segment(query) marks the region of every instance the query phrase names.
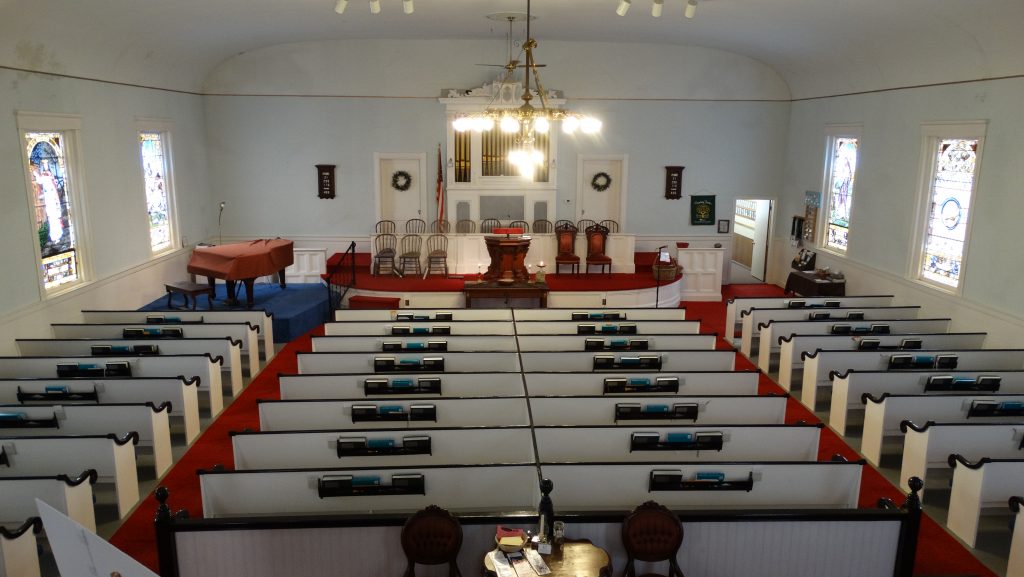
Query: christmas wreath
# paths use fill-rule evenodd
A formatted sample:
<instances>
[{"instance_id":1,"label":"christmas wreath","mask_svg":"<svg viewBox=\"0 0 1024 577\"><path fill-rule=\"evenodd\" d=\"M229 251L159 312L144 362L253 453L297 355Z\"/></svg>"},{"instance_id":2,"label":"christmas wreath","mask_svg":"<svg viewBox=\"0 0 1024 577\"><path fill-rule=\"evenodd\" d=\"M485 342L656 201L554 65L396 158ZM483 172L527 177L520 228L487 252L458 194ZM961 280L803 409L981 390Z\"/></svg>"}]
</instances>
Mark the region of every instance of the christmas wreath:
<instances>
[{"instance_id":1,"label":"christmas wreath","mask_svg":"<svg viewBox=\"0 0 1024 577\"><path fill-rule=\"evenodd\" d=\"M391 187L399 191L407 191L411 188L412 180L412 176L406 171L400 170L393 173L391 180Z\"/></svg>"},{"instance_id":2,"label":"christmas wreath","mask_svg":"<svg viewBox=\"0 0 1024 577\"><path fill-rule=\"evenodd\" d=\"M606 190L611 186L612 180L610 176L605 172L599 172L592 177L591 184L592 189L598 192L602 192Z\"/></svg>"}]
</instances>

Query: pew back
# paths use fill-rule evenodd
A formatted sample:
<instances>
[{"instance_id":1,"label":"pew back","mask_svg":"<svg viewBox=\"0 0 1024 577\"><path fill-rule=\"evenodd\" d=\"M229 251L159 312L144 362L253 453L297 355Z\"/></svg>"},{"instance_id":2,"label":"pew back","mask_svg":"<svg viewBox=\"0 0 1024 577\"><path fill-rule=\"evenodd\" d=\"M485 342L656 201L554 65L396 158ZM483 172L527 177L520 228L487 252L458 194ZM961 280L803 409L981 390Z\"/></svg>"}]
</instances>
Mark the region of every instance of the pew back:
<instances>
[{"instance_id":1,"label":"pew back","mask_svg":"<svg viewBox=\"0 0 1024 577\"><path fill-rule=\"evenodd\" d=\"M522 373L529 394L536 396L595 396L605 394L666 394L666 387L670 390L677 384L677 393L681 395L757 395L759 372L751 370L741 371L717 371L661 372L639 375L622 372L597 373L591 372L567 373Z\"/></svg>"},{"instance_id":2,"label":"pew back","mask_svg":"<svg viewBox=\"0 0 1024 577\"><path fill-rule=\"evenodd\" d=\"M452 309L408 309L384 310L342 309L335 311L335 321L342 321L377 322L382 321L418 322L451 321L508 321L513 320L511 309Z\"/></svg>"},{"instance_id":3,"label":"pew back","mask_svg":"<svg viewBox=\"0 0 1024 577\"><path fill-rule=\"evenodd\" d=\"M532 397L530 403L534 425L565 425L598 426L614 424L664 426L681 426L699 424L742 424L746 423L769 424L780 424L784 422L787 396L655 396L575 397Z\"/></svg>"},{"instance_id":4,"label":"pew back","mask_svg":"<svg viewBox=\"0 0 1024 577\"><path fill-rule=\"evenodd\" d=\"M423 353L444 351L457 352L513 352L517 351L516 338L512 335L412 336L349 335L345 336L312 336L312 352L388 352L393 351L413 354L419 352Z\"/></svg>"},{"instance_id":5,"label":"pew back","mask_svg":"<svg viewBox=\"0 0 1024 577\"><path fill-rule=\"evenodd\" d=\"M686 310L681 308L628 308L624 309L602 308L590 309L568 308L537 308L535 309L514 309L513 313L516 321L570 321L583 322L606 321L610 322L627 321L684 321Z\"/></svg>"},{"instance_id":6,"label":"pew back","mask_svg":"<svg viewBox=\"0 0 1024 577\"><path fill-rule=\"evenodd\" d=\"M727 302L725 324L726 335L724 335L727 341L734 342L738 322L743 311L755 308L789 308L791 301L803 302L804 306L798 308L834 308L823 306L827 303L835 303L839 307L891 306L894 297L890 295L871 295L867 296L819 297L739 297L731 299Z\"/></svg>"},{"instance_id":7,"label":"pew back","mask_svg":"<svg viewBox=\"0 0 1024 577\"><path fill-rule=\"evenodd\" d=\"M75 477L65 475L0 478L0 525L21 524L25 519L38 515L35 499L38 498L71 518L89 530L95 532L96 528L95 511L93 503L93 486L96 481L96 471L88 470Z\"/></svg>"},{"instance_id":8,"label":"pew back","mask_svg":"<svg viewBox=\"0 0 1024 577\"><path fill-rule=\"evenodd\" d=\"M522 398L479 398L457 399L444 398L434 399L390 398L385 400L347 399L343 400L298 400L290 401L262 400L258 402L261 430L342 429L390 429L408 422L410 428L419 428L528 425L530 421L526 400Z\"/></svg>"},{"instance_id":9,"label":"pew back","mask_svg":"<svg viewBox=\"0 0 1024 577\"><path fill-rule=\"evenodd\" d=\"M381 335L408 335L424 337L438 337L442 338L446 335L460 336L473 335L515 335L514 325L509 320L443 321L415 322L409 321L378 320L374 321L337 321L324 323L324 336Z\"/></svg>"},{"instance_id":10,"label":"pew back","mask_svg":"<svg viewBox=\"0 0 1024 577\"><path fill-rule=\"evenodd\" d=\"M685 334L666 335L609 336L597 335L588 336L578 335L526 335L517 337L519 349L524 352L563 351L608 351L631 350L639 351L654 350L686 350L715 349L717 335Z\"/></svg>"},{"instance_id":11,"label":"pew back","mask_svg":"<svg viewBox=\"0 0 1024 577\"><path fill-rule=\"evenodd\" d=\"M522 321L517 319L515 326L516 335L565 335L580 334L607 335L625 334L646 335L675 334L696 334L700 332L700 321L667 320L621 321L570 321Z\"/></svg>"},{"instance_id":12,"label":"pew back","mask_svg":"<svg viewBox=\"0 0 1024 577\"><path fill-rule=\"evenodd\" d=\"M677 372L700 371L732 371L735 367L736 351L726 350L653 350L647 351L613 352L584 352L580 351L546 352L524 352L520 354L524 372L547 372L628 371L652 372L656 371ZM651 365L643 365L645 357L652 360Z\"/></svg>"},{"instance_id":13,"label":"pew back","mask_svg":"<svg viewBox=\"0 0 1024 577\"><path fill-rule=\"evenodd\" d=\"M948 513L947 526L952 533L964 541L971 547L975 547L981 517L983 509L996 508L1003 510L1010 497L1024 493L1024 459L983 459L975 463L969 462L962 458L950 457L950 465L954 468Z\"/></svg>"},{"instance_id":14,"label":"pew back","mask_svg":"<svg viewBox=\"0 0 1024 577\"><path fill-rule=\"evenodd\" d=\"M352 374L283 374L278 376L281 400L320 399L383 398L415 394L424 398L441 397L467 398L472 397L520 397L524 396L523 379L521 373L426 373L410 375ZM439 392L433 392L435 383Z\"/></svg>"},{"instance_id":15,"label":"pew back","mask_svg":"<svg viewBox=\"0 0 1024 577\"><path fill-rule=\"evenodd\" d=\"M388 353L298 352L297 357L299 372L304 374L357 373L376 372L380 373L414 375L419 372L517 372L521 370L520 366L519 355L513 352L484 353L480 352L443 352L418 354L410 353ZM388 358L396 371L374 370L381 363L388 363ZM438 359L437 363L430 359Z\"/></svg>"},{"instance_id":16,"label":"pew back","mask_svg":"<svg viewBox=\"0 0 1024 577\"><path fill-rule=\"evenodd\" d=\"M771 325L775 322L803 321L810 322L823 322L829 325L838 323L851 322L858 318L868 321L876 319L910 319L918 317L921 306L879 306L855 307L821 308L753 308L740 313L741 337L741 352L749 356L757 352L766 328L771 329ZM820 320L813 320L816 316Z\"/></svg>"}]
</instances>

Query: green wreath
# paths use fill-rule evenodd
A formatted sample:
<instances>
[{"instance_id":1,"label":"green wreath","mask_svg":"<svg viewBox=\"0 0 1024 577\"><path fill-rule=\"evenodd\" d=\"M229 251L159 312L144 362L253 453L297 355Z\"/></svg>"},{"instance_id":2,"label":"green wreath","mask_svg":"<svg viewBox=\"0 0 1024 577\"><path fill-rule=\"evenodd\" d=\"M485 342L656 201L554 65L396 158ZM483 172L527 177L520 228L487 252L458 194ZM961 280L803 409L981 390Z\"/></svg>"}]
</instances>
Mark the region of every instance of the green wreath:
<instances>
[{"instance_id":1,"label":"green wreath","mask_svg":"<svg viewBox=\"0 0 1024 577\"><path fill-rule=\"evenodd\" d=\"M400 170L393 173L391 180L391 187L399 191L407 191L411 188L412 182L412 176L406 171Z\"/></svg>"},{"instance_id":2,"label":"green wreath","mask_svg":"<svg viewBox=\"0 0 1024 577\"><path fill-rule=\"evenodd\" d=\"M594 175L591 181L591 185L592 189L598 192L602 192L606 190L611 186L612 180L610 176L605 172L599 172Z\"/></svg>"}]
</instances>

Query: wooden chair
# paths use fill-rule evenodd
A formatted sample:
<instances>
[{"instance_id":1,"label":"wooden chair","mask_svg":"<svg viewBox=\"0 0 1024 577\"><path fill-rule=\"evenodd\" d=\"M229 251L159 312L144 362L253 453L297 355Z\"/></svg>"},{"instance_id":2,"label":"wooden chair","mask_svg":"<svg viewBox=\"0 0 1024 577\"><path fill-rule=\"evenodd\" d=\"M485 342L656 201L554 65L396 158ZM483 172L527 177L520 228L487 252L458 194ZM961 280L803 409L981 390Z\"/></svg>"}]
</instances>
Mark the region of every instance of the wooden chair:
<instances>
[{"instance_id":1,"label":"wooden chair","mask_svg":"<svg viewBox=\"0 0 1024 577\"><path fill-rule=\"evenodd\" d=\"M426 233L426 222L421 219L411 219L406 221L405 226L405 232L408 234L421 234Z\"/></svg>"},{"instance_id":2,"label":"wooden chair","mask_svg":"<svg viewBox=\"0 0 1024 577\"><path fill-rule=\"evenodd\" d=\"M550 220L544 219L533 220L532 229L535 234L548 234L553 233L554 227Z\"/></svg>"},{"instance_id":3,"label":"wooden chair","mask_svg":"<svg viewBox=\"0 0 1024 577\"><path fill-rule=\"evenodd\" d=\"M509 228L521 228L524 234L528 235L530 232L530 227L529 223L523 220L515 220L509 223Z\"/></svg>"},{"instance_id":4,"label":"wooden chair","mask_svg":"<svg viewBox=\"0 0 1024 577\"><path fill-rule=\"evenodd\" d=\"M608 232L608 228L596 223L585 230L587 241L586 271L589 275L589 270L591 266L600 266L603 274L606 266L610 275L611 272L612 259L605 254L607 241Z\"/></svg>"},{"instance_id":5,"label":"wooden chair","mask_svg":"<svg viewBox=\"0 0 1024 577\"><path fill-rule=\"evenodd\" d=\"M448 240L446 236L442 234L435 234L429 236L426 241L427 262L423 277L425 278L433 271L438 271L443 272L444 277L447 278L449 274L447 262L447 246Z\"/></svg>"},{"instance_id":6,"label":"wooden chair","mask_svg":"<svg viewBox=\"0 0 1024 577\"><path fill-rule=\"evenodd\" d=\"M418 234L406 234L401 239L400 248L398 254L398 270L403 276L413 268L418 276L422 271L420 264L421 252L423 238Z\"/></svg>"},{"instance_id":7,"label":"wooden chair","mask_svg":"<svg viewBox=\"0 0 1024 577\"><path fill-rule=\"evenodd\" d=\"M587 219L580 219L576 224L577 230L586 232L587 229L597 224L597 222L593 220Z\"/></svg>"},{"instance_id":8,"label":"wooden chair","mask_svg":"<svg viewBox=\"0 0 1024 577\"><path fill-rule=\"evenodd\" d=\"M622 541L627 554L627 560L622 577L636 577L635 561L650 562L661 562L668 561L669 566L668 577L684 577L676 559L683 539L684 531L679 517L665 507L653 501L648 501L638 507L625 518L622 525ZM657 573L646 573L639 577L663 577Z\"/></svg>"},{"instance_id":9,"label":"wooden chair","mask_svg":"<svg viewBox=\"0 0 1024 577\"><path fill-rule=\"evenodd\" d=\"M430 223L430 232L434 234L449 234L451 227L449 220L435 220Z\"/></svg>"},{"instance_id":10,"label":"wooden chair","mask_svg":"<svg viewBox=\"0 0 1024 577\"><path fill-rule=\"evenodd\" d=\"M396 225L394 221L385 219L377 222L375 226L375 234L394 234L396 231Z\"/></svg>"},{"instance_id":11,"label":"wooden chair","mask_svg":"<svg viewBox=\"0 0 1024 577\"><path fill-rule=\"evenodd\" d=\"M609 219L607 220L602 220L599 224L609 229L610 233L619 233L619 223L614 220Z\"/></svg>"},{"instance_id":12,"label":"wooden chair","mask_svg":"<svg viewBox=\"0 0 1024 577\"><path fill-rule=\"evenodd\" d=\"M430 505L416 513L407 520L401 532L401 545L408 562L404 577L415 577L415 564L434 565L449 564L448 577L462 577L456 561L463 541L463 533L459 521L446 510L434 505Z\"/></svg>"},{"instance_id":13,"label":"wooden chair","mask_svg":"<svg viewBox=\"0 0 1024 577\"><path fill-rule=\"evenodd\" d=\"M567 221L555 228L556 244L557 249L555 262L556 266L555 274L559 274L561 265L569 265L573 274L578 274L578 270L580 262L579 256L575 254L575 244L577 233L576 226Z\"/></svg>"},{"instance_id":14,"label":"wooden chair","mask_svg":"<svg viewBox=\"0 0 1024 577\"><path fill-rule=\"evenodd\" d=\"M392 274L396 272L395 264L395 260L397 249L397 237L393 234L378 234L375 238L375 253L373 258L372 275L378 275L385 271L384 274Z\"/></svg>"},{"instance_id":15,"label":"wooden chair","mask_svg":"<svg viewBox=\"0 0 1024 577\"><path fill-rule=\"evenodd\" d=\"M456 234L468 234L476 232L476 225L475 221L466 219L462 219L457 221L456 226Z\"/></svg>"},{"instance_id":16,"label":"wooden chair","mask_svg":"<svg viewBox=\"0 0 1024 577\"><path fill-rule=\"evenodd\" d=\"M492 218L488 218L481 221L480 228L480 232L485 234L489 234L493 233L493 228L500 228L501 224L500 220Z\"/></svg>"},{"instance_id":17,"label":"wooden chair","mask_svg":"<svg viewBox=\"0 0 1024 577\"><path fill-rule=\"evenodd\" d=\"M572 226L576 229L576 225L575 222L570 220L564 219L558 219L554 224L554 228L556 229L561 226L567 224Z\"/></svg>"}]
</instances>

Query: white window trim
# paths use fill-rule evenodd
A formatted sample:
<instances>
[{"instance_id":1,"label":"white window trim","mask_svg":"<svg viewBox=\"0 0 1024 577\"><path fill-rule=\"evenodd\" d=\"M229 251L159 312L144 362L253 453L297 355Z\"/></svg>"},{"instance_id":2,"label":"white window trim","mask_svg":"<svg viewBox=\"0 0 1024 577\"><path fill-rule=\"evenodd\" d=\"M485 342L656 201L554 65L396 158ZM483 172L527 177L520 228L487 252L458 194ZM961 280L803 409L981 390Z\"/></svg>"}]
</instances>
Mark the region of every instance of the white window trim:
<instances>
[{"instance_id":1,"label":"white window trim","mask_svg":"<svg viewBox=\"0 0 1024 577\"><path fill-rule=\"evenodd\" d=\"M149 243L151 256L156 257L178 249L182 246L179 238L178 219L174 173L173 150L173 136L174 122L166 119L138 117L134 120L136 126L135 143L136 150L139 155L139 173L142 180L139 188L145 195L145 177L142 166L138 140L138 134L143 132L160 133L162 138L166 168L165 181L167 188L168 215L170 222L170 245L162 250L153 251L148 222L148 204L146 209L147 223L147 239Z\"/></svg>"},{"instance_id":2,"label":"white window trim","mask_svg":"<svg viewBox=\"0 0 1024 577\"><path fill-rule=\"evenodd\" d=\"M847 257L848 250L841 250L828 246L826 237L828 232L831 198L831 182L834 154L834 146L836 139L845 137L858 139L857 168L855 174L855 183L859 183L863 147L862 124L826 124L825 129L826 143L824 159L824 169L822 183L822 196L815 238L819 248L827 253L840 257ZM858 189L856 184L852 199L856 199ZM848 231L852 231L852 204L851 207L851 221Z\"/></svg>"},{"instance_id":3,"label":"white window trim","mask_svg":"<svg viewBox=\"0 0 1024 577\"><path fill-rule=\"evenodd\" d=\"M29 160L23 137L26 132L65 132L66 150L66 163L69 170L71 181L70 192L73 209L73 223L76 233L76 254L79 260L79 277L76 281L49 290L45 289L43 274L40 265L42 258L38 242L32 242L35 259L36 276L40 300L48 300L75 290L92 282L93 277L92 262L89 248L90 228L88 221L88 213L84 201L86 197L80 133L82 128L82 117L78 115L16 111L16 121L22 160L22 171L25 181L25 198L28 203L28 213L31 220L33 202L31 177L26 170Z\"/></svg>"},{"instance_id":4,"label":"white window trim","mask_svg":"<svg viewBox=\"0 0 1024 577\"><path fill-rule=\"evenodd\" d=\"M966 282L974 216L974 209L977 199L985 139L988 120L958 122L933 122L921 125L920 156L914 234L911 238L909 271L906 276L910 281L946 294L961 296ZM936 160L932 152L936 141L950 138L978 139L977 158L972 186L969 216L961 261L959 281L957 287L953 287L925 279L920 271L923 263L932 190L932 182Z\"/></svg>"}]
</instances>

